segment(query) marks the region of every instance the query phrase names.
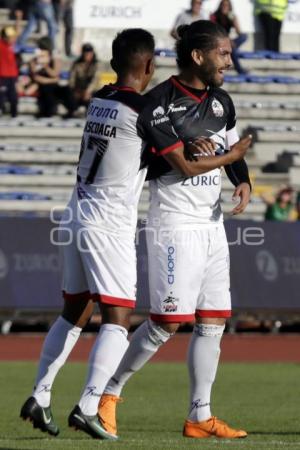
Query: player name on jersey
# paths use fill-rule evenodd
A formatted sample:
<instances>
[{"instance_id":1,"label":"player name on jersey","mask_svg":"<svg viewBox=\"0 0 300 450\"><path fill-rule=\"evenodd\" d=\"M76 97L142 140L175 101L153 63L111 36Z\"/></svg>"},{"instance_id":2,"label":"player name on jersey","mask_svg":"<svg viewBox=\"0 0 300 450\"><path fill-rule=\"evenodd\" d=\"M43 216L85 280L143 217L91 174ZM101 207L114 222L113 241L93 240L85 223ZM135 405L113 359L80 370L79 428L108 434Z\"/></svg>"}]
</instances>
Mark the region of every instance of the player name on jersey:
<instances>
[{"instance_id":1,"label":"player name on jersey","mask_svg":"<svg viewBox=\"0 0 300 450\"><path fill-rule=\"evenodd\" d=\"M116 136L116 127L103 123L91 121L87 121L84 130L84 132L96 134L108 137L112 137L115 138Z\"/></svg>"}]
</instances>

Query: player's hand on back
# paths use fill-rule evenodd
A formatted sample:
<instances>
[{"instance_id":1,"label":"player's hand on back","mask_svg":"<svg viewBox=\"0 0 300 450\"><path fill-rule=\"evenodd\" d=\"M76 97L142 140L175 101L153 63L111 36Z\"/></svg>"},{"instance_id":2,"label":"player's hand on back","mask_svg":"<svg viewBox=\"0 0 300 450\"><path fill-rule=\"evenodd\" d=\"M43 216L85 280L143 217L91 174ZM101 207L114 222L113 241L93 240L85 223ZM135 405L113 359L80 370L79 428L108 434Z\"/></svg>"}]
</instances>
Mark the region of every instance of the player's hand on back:
<instances>
[{"instance_id":1,"label":"player's hand on back","mask_svg":"<svg viewBox=\"0 0 300 450\"><path fill-rule=\"evenodd\" d=\"M202 137L198 137L195 139L190 141L185 145L184 154L186 159L190 161L197 161L199 156L214 156L217 148L217 144L211 139L207 137L204 137L200 136Z\"/></svg>"},{"instance_id":2,"label":"player's hand on back","mask_svg":"<svg viewBox=\"0 0 300 450\"><path fill-rule=\"evenodd\" d=\"M247 135L241 139L231 147L230 156L233 162L243 159L251 145L252 141L252 135Z\"/></svg>"}]
</instances>

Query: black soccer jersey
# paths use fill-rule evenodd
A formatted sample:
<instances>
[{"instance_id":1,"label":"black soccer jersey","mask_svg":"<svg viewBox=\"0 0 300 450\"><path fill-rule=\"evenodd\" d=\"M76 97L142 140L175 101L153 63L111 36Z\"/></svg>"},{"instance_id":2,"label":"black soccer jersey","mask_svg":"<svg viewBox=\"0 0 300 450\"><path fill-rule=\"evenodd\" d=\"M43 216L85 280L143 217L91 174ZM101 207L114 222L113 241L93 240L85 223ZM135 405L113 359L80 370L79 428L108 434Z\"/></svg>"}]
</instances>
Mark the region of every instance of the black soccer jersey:
<instances>
[{"instance_id":1,"label":"black soccer jersey","mask_svg":"<svg viewBox=\"0 0 300 450\"><path fill-rule=\"evenodd\" d=\"M152 127L155 128L158 120L166 117L170 120L179 139L186 143L200 136L209 137L217 143L219 153L223 152L239 140L236 128L236 118L234 105L227 92L219 88L210 88L203 90L199 90L186 87L176 77L172 77L150 91L146 96L150 99L155 100L155 108L152 112L153 116ZM172 223L201 223L205 224L222 220L220 204L221 178L220 169L216 169L205 174L185 179L178 171L172 169L160 158L160 164L157 160L150 169L150 179L153 172L160 171L161 176L150 182L151 198L152 198L151 207L162 212L175 213L168 216ZM237 185L238 177L234 180L234 173L231 180Z\"/></svg>"}]
</instances>

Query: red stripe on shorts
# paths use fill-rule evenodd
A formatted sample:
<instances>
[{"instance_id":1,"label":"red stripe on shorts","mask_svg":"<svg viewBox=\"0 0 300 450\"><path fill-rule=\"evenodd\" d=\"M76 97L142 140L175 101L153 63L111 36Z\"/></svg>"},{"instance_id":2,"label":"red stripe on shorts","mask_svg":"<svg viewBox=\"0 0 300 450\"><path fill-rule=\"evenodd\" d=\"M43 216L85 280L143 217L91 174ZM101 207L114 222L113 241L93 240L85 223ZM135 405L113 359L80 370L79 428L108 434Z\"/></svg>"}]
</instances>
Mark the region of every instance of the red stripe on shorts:
<instances>
[{"instance_id":1,"label":"red stripe on shorts","mask_svg":"<svg viewBox=\"0 0 300 450\"><path fill-rule=\"evenodd\" d=\"M98 301L103 304L106 304L114 306L126 307L130 308L134 308L136 303L135 300L126 299L96 293L91 296L93 300L94 301Z\"/></svg>"},{"instance_id":2,"label":"red stripe on shorts","mask_svg":"<svg viewBox=\"0 0 300 450\"><path fill-rule=\"evenodd\" d=\"M162 314L164 315L158 314L150 314L150 317L153 321L158 322L174 323L183 322L187 322L194 321L195 319L195 315L193 314L189 314L177 315L173 314L168 315Z\"/></svg>"},{"instance_id":3,"label":"red stripe on shorts","mask_svg":"<svg viewBox=\"0 0 300 450\"><path fill-rule=\"evenodd\" d=\"M63 295L63 298L66 300L87 300L91 299L91 295L89 291L83 291L85 292L71 294L66 292L67 291L62 291Z\"/></svg>"},{"instance_id":4,"label":"red stripe on shorts","mask_svg":"<svg viewBox=\"0 0 300 450\"><path fill-rule=\"evenodd\" d=\"M203 318L224 318L231 317L231 310L197 310L196 312L196 316Z\"/></svg>"}]
</instances>

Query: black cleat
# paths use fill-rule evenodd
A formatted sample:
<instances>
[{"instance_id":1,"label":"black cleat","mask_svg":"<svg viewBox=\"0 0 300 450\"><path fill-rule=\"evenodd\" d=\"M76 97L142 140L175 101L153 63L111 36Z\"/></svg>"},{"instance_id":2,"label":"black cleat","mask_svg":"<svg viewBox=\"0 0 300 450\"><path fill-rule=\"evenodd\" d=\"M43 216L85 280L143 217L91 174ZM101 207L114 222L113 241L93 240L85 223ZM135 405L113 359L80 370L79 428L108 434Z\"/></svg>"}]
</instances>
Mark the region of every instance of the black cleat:
<instances>
[{"instance_id":1,"label":"black cleat","mask_svg":"<svg viewBox=\"0 0 300 450\"><path fill-rule=\"evenodd\" d=\"M84 414L83 413L78 405L76 405L70 414L68 419L68 423L70 427L76 429L74 430L79 430L83 431L88 434L93 438L111 440L117 440L118 436L112 434L106 431L102 425L97 414L93 416L89 416Z\"/></svg>"},{"instance_id":2,"label":"black cleat","mask_svg":"<svg viewBox=\"0 0 300 450\"><path fill-rule=\"evenodd\" d=\"M32 422L34 428L39 428L42 432L46 432L53 436L57 436L59 433L59 429L54 421L51 410L50 406L46 408L44 408L39 405L34 397L29 397L22 407L21 409L20 416L23 420L28 420Z\"/></svg>"}]
</instances>

